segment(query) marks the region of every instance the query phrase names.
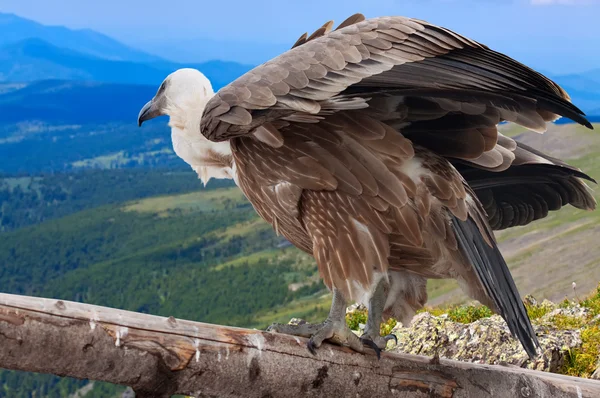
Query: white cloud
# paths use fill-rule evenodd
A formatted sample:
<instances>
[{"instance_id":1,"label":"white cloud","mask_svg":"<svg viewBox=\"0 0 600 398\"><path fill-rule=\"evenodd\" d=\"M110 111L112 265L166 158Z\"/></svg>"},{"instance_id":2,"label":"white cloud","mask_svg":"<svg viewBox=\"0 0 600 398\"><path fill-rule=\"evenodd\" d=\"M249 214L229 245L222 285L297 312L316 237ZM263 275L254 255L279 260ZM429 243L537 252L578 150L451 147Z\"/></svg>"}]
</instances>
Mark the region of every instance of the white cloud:
<instances>
[{"instance_id":1,"label":"white cloud","mask_svg":"<svg viewBox=\"0 0 600 398\"><path fill-rule=\"evenodd\" d=\"M600 0L530 0L532 5L537 5L541 6L546 5L580 5L599 4Z\"/></svg>"}]
</instances>

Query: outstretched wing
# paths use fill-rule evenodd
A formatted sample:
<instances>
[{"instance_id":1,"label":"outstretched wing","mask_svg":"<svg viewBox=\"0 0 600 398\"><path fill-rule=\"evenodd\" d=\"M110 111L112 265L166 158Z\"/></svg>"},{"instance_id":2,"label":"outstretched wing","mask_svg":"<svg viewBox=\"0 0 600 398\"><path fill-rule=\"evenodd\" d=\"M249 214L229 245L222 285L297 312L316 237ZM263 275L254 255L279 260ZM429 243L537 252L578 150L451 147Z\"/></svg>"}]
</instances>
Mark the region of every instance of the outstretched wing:
<instances>
[{"instance_id":1,"label":"outstretched wing","mask_svg":"<svg viewBox=\"0 0 600 398\"><path fill-rule=\"evenodd\" d=\"M546 131L546 122L565 116L591 128L581 111L571 103L568 94L549 79L512 59L466 37L423 21L401 17L385 17L366 20L357 13L331 32L332 24L328 22L309 37L303 35L291 50L254 69L219 91L206 107L200 130L208 139L219 141L250 134L276 148L284 141L280 130L290 124L312 124L336 113L357 109L401 132L403 136L448 158L460 161L469 175L466 181L480 183L493 177L484 171L501 172L515 165L528 165L504 174L493 188L475 188L490 215L494 229L520 225L545 216L548 211L569 204L588 209L594 208L595 202L577 173L566 172L543 174L543 168L529 166L556 162L498 133L496 126L500 121L511 121L538 132ZM513 185L501 185L516 174L523 178L516 193ZM553 181L530 189L530 182L538 177ZM561 175L558 185L552 180ZM536 199L525 198L532 192Z\"/></svg>"},{"instance_id":2,"label":"outstretched wing","mask_svg":"<svg viewBox=\"0 0 600 398\"><path fill-rule=\"evenodd\" d=\"M360 105L359 98L378 98L377 103L386 107L377 109L388 122L408 122L403 131L415 132L427 130L427 135L439 136L440 129L457 139L468 135L459 131L476 130L491 147L496 135L494 127L499 120L513 121L537 131L545 131L545 121L555 120L560 114L591 127L581 111L569 102L569 97L560 87L540 74L515 61L480 44L448 30L424 22L402 17L383 17L363 21L341 28L297 46L247 73L218 92L205 108L201 131L209 139L218 141L250 133L263 123L292 116L304 116L308 120L318 120L318 115ZM474 146L471 154L455 145L458 154L470 155L483 153L485 145Z\"/></svg>"}]
</instances>

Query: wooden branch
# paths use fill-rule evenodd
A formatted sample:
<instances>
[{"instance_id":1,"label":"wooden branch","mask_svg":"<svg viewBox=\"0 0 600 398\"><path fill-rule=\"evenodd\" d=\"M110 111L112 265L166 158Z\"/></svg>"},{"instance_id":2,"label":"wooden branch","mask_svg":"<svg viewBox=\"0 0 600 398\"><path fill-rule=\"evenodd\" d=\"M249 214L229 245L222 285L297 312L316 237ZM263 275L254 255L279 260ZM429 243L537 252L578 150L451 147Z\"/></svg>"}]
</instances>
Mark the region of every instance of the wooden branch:
<instances>
[{"instance_id":1,"label":"wooden branch","mask_svg":"<svg viewBox=\"0 0 600 398\"><path fill-rule=\"evenodd\" d=\"M600 397L600 382L512 367L482 365L441 359L439 364L431 363L427 357L383 353L380 361L371 354L358 354L346 348L324 344L315 357L307 351L305 339L267 332L214 325L161 317L72 302L4 294L0 294L0 367L10 369L105 381L133 387L138 397L167 397L176 393L197 396L240 397L309 397L320 396L343 397L572 397Z\"/></svg>"}]
</instances>

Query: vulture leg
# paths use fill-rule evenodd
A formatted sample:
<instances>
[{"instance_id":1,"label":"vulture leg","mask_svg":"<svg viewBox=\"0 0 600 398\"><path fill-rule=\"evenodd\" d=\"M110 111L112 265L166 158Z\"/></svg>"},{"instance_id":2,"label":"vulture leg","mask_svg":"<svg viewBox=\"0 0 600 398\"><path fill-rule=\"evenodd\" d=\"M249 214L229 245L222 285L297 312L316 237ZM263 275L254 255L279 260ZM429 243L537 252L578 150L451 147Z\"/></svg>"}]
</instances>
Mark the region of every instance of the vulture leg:
<instances>
[{"instance_id":1,"label":"vulture leg","mask_svg":"<svg viewBox=\"0 0 600 398\"><path fill-rule=\"evenodd\" d=\"M394 339L397 343L397 338L392 334L384 337L380 335L380 330L384 308L387 300L387 291L389 288L389 284L383 277L377 285L375 290L369 300L368 307L368 317L364 332L360 339L364 345L371 347L376 353L379 359L381 351L385 349L388 341Z\"/></svg>"},{"instance_id":2,"label":"vulture leg","mask_svg":"<svg viewBox=\"0 0 600 398\"><path fill-rule=\"evenodd\" d=\"M284 324L273 324L267 329L268 331L310 338L307 346L311 353L316 354L316 349L320 347L323 341L327 340L333 343L349 347L358 352L363 352L364 348L359 337L347 326L345 318L347 303L341 292L334 288L332 303L328 317L324 322L317 324L310 324L306 323L298 325Z\"/></svg>"},{"instance_id":3,"label":"vulture leg","mask_svg":"<svg viewBox=\"0 0 600 398\"><path fill-rule=\"evenodd\" d=\"M363 352L363 345L357 335L353 333L351 329L347 326L345 317L347 305L346 301L342 294L338 289L334 288L332 304L328 317L323 323L321 328L311 337L307 345L312 354L316 354L316 348L320 347L323 341L327 340L340 345L348 346L358 352Z\"/></svg>"}]
</instances>

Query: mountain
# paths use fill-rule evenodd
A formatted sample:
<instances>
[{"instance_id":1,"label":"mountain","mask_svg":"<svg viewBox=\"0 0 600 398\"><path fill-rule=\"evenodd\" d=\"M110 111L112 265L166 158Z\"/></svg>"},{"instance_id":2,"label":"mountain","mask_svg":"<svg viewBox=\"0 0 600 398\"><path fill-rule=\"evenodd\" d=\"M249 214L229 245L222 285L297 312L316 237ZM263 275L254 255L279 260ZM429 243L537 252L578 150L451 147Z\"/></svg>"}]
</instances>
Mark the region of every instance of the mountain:
<instances>
[{"instance_id":1,"label":"mountain","mask_svg":"<svg viewBox=\"0 0 600 398\"><path fill-rule=\"evenodd\" d=\"M145 84L158 85L170 73L179 68L188 67L199 69L208 76L217 90L249 70L253 66L232 62L212 60L201 63L182 63L172 62L130 47L112 38L91 30L74 30L58 26L48 26L11 14L0 13L0 82L29 82L52 79L129 84Z\"/></svg>"},{"instance_id":2,"label":"mountain","mask_svg":"<svg viewBox=\"0 0 600 398\"><path fill-rule=\"evenodd\" d=\"M182 63L201 62L218 59L258 65L276 56L290 48L293 42L278 43L262 42L254 42L244 41L243 37L238 40L224 40L206 37L200 38L180 38L174 39L168 38L160 39L137 36L124 39L134 47L151 52L167 59Z\"/></svg>"},{"instance_id":3,"label":"mountain","mask_svg":"<svg viewBox=\"0 0 600 398\"><path fill-rule=\"evenodd\" d=\"M161 61L146 63L127 61L118 61L100 58L65 48L59 47L41 39L31 38L6 45L0 48L0 81L21 82L28 82L49 79L57 79L132 84L160 84L167 75L177 69L184 67L192 67L200 70L207 75L217 89L233 80L249 70L251 66L232 62L216 61L210 61L205 63L185 65L166 61Z\"/></svg>"},{"instance_id":4,"label":"mountain","mask_svg":"<svg viewBox=\"0 0 600 398\"><path fill-rule=\"evenodd\" d=\"M140 85L126 85L86 82L51 80L15 86L8 84L0 98L0 172L13 173L51 172L81 167L94 167L159 166L182 167L170 149L169 131L163 118L156 120L141 129L137 127L137 115L140 108L156 93L156 86Z\"/></svg>"},{"instance_id":5,"label":"mountain","mask_svg":"<svg viewBox=\"0 0 600 398\"><path fill-rule=\"evenodd\" d=\"M152 83L159 84L165 76L165 71L157 69L147 64L127 61L114 61L95 57L64 48L57 47L44 40L34 38L30 38L3 46L0 50L0 76L2 80L25 82L51 78L55 79L84 80L119 83Z\"/></svg>"},{"instance_id":6,"label":"mountain","mask_svg":"<svg viewBox=\"0 0 600 398\"><path fill-rule=\"evenodd\" d=\"M28 121L41 121L49 123L91 124L95 123L128 122L135 126L137 114L142 105L155 95L158 86L152 85L118 84L83 81L61 80L44 80L23 85L4 93L0 95L0 124L7 124Z\"/></svg>"},{"instance_id":7,"label":"mountain","mask_svg":"<svg viewBox=\"0 0 600 398\"><path fill-rule=\"evenodd\" d=\"M583 76L596 82L600 82L600 68L596 68L598 69L595 69L582 73Z\"/></svg>"},{"instance_id":8,"label":"mountain","mask_svg":"<svg viewBox=\"0 0 600 398\"><path fill-rule=\"evenodd\" d=\"M226 182L214 183L203 190L193 172L149 170L98 170L75 173L0 178L0 222L6 230L0 232L0 281L1 291L78 301L155 314L223 324L261 328L275 321L286 321L295 316L311 321L323 320L329 304L312 258L292 247L281 247L282 240L255 212L239 190ZM573 296L572 282L576 283L577 293L583 297L600 281L600 247L594 242L600 231L600 211L586 212L569 206L532 224L499 233L500 247L512 271L521 293L557 300ZM552 126L548 134L523 133L523 129L510 126L506 133L564 159L597 178L600 174L600 135L579 125ZM0 372L0 396L16 397L47 396L69 396L54 391L74 392L86 382L13 372ZM463 302L465 298L454 281L435 280L428 283L429 305ZM94 396L107 397L96 390L100 384L94 386ZM598 188L593 185L596 199L600 199Z\"/></svg>"},{"instance_id":9,"label":"mountain","mask_svg":"<svg viewBox=\"0 0 600 398\"><path fill-rule=\"evenodd\" d=\"M75 30L60 26L47 26L28 19L23 18L13 14L0 13L0 47L29 39L41 39L56 46L86 54L91 56L114 60L142 62L156 62L163 61L161 58L127 46L107 36L89 29Z\"/></svg>"},{"instance_id":10,"label":"mountain","mask_svg":"<svg viewBox=\"0 0 600 398\"><path fill-rule=\"evenodd\" d=\"M553 76L549 76L557 83L566 90L570 96L573 103L574 103L588 115L595 116L600 116L600 70L578 74L574 74Z\"/></svg>"}]
</instances>

